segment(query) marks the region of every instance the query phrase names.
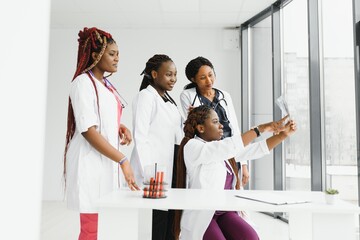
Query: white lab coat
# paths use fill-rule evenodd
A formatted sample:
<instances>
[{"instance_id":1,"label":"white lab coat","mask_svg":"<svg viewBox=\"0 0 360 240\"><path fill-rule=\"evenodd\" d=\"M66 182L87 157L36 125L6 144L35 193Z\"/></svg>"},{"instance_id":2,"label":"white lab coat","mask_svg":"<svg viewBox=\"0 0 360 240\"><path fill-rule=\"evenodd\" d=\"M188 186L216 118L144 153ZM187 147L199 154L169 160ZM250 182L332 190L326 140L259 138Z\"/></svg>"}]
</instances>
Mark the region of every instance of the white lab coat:
<instances>
[{"instance_id":1,"label":"white lab coat","mask_svg":"<svg viewBox=\"0 0 360 240\"><path fill-rule=\"evenodd\" d=\"M95 126L105 139L113 146L118 149L119 145L119 141L117 117L117 103L114 95L103 85L98 81L94 79L97 87L99 102L99 113L95 90L92 82L86 74L80 74L71 84L70 97L74 112L76 124L75 134L70 142L67 154L66 169L66 195L68 207L81 213L94 213L99 212L95 202L102 196L112 191L116 186L116 182L118 171L116 163L110 159L104 156L91 146L81 133L87 131L90 127Z\"/></svg>"},{"instance_id":2,"label":"white lab coat","mask_svg":"<svg viewBox=\"0 0 360 240\"><path fill-rule=\"evenodd\" d=\"M227 171L225 160L229 159L235 156L235 155L244 160L248 160L254 158L259 158L269 153L269 149L264 141L258 144L250 150L245 150L241 137L239 134L217 141L207 142L196 136L187 143L184 147L184 159L187 172L188 188L195 189L212 189L217 190L224 189ZM184 210L181 219L181 228L180 239L184 240L203 239L203 236L215 212L212 210ZM236 183L236 178L233 178L233 189Z\"/></svg>"},{"instance_id":3,"label":"white lab coat","mask_svg":"<svg viewBox=\"0 0 360 240\"><path fill-rule=\"evenodd\" d=\"M140 183L144 181L144 167L148 165L155 165L156 162L160 165L166 166L166 172L164 181L171 185L175 144L180 144L183 136L182 129L182 119L181 114L176 105L175 105L170 102L165 102L158 93L155 88L150 85L138 93L133 102L133 136L135 144L131 156L131 165L133 168L135 177L137 182Z\"/></svg>"},{"instance_id":4,"label":"white lab coat","mask_svg":"<svg viewBox=\"0 0 360 240\"><path fill-rule=\"evenodd\" d=\"M227 116L230 122L230 127L232 130L232 135L241 135L240 131L239 126L234 107L231 97L229 93L223 90L219 90L223 93L224 97L220 92L220 100L223 96L225 100L226 101L220 101L220 105L225 109L226 113ZM188 110L189 108L192 104L194 102L194 107L200 106L201 104L200 100L199 99L196 95L196 88L192 88L184 90L183 90L180 96L181 103L182 109L184 116L188 116ZM253 148L257 149L258 147L259 142L255 142L255 143L250 144L245 147L245 151L254 152ZM236 161L241 163L242 165L247 164L247 160L239 158L239 156L236 156L235 159ZM250 158L250 160L254 159L258 159L254 156L253 158ZM264 139L263 142L265 141Z\"/></svg>"}]
</instances>

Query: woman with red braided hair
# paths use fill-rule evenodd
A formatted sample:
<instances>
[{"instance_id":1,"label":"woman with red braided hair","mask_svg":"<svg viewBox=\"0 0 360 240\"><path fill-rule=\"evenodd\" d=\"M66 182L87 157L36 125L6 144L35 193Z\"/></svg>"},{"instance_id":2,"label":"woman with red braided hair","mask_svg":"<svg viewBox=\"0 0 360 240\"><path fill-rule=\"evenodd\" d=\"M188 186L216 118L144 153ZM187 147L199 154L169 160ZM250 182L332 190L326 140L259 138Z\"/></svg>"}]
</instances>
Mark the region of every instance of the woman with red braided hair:
<instances>
[{"instance_id":1,"label":"woman with red braided hair","mask_svg":"<svg viewBox=\"0 0 360 240\"><path fill-rule=\"evenodd\" d=\"M278 134L268 138L265 142L265 146L257 145L250 150L252 151L245 150L245 146L251 143L257 136L254 131L246 132L247 136L236 134L226 138L222 138L224 134L223 126L220 122L218 115L212 107L205 105L201 105L192 109L189 113L183 128L185 135L180 145L177 163L177 188L206 189L220 190L233 189L239 184L239 179L236 173L238 167L230 161L236 156L240 156L240 159L258 158L265 155L263 150L267 153L296 131L296 123L293 121L289 121L279 129ZM259 240L256 230L235 211L188 210L175 212L175 221L174 223L176 238L187 240L192 239L215 240ZM281 119L279 122L283 123L286 119Z\"/></svg>"},{"instance_id":2,"label":"woman with red braided hair","mask_svg":"<svg viewBox=\"0 0 360 240\"><path fill-rule=\"evenodd\" d=\"M119 151L120 144L129 145L132 139L130 131L121 122L121 118L124 102L115 88L105 76L105 72L112 74L117 71L117 66L119 58L119 51L116 43L110 34L96 28L84 28L79 34L79 43L77 68L71 84L69 103L65 153L64 154L64 175L66 187L66 196L69 209L80 211L80 220L81 228L79 240L93 240L97 239L98 210L95 202L102 196L112 191L116 186L120 186L118 175L120 167L131 190L138 190L130 163L125 155Z\"/></svg>"}]
</instances>

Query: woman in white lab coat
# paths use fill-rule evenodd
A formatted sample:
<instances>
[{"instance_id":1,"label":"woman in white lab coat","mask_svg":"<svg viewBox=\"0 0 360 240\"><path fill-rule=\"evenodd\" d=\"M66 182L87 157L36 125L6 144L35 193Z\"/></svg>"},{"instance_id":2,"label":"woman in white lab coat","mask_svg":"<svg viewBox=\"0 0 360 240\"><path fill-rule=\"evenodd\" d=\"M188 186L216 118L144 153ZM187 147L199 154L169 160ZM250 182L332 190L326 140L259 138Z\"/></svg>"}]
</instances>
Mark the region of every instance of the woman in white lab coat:
<instances>
[{"instance_id":1,"label":"woman in white lab coat","mask_svg":"<svg viewBox=\"0 0 360 240\"><path fill-rule=\"evenodd\" d=\"M172 181L175 145L179 145L182 137L182 133L181 128L182 118L175 102L167 92L172 90L177 80L176 76L177 72L175 64L167 55L157 54L152 57L147 61L146 66L142 74L144 75L140 90L133 102L133 124L134 148L131 157L131 162L137 182L144 182L144 166L154 166L156 162L159 166L165 166L166 168L164 181L171 185ZM173 211L153 210L153 220L152 239L160 240L165 239L172 239L172 227Z\"/></svg>"},{"instance_id":2,"label":"woman in white lab coat","mask_svg":"<svg viewBox=\"0 0 360 240\"><path fill-rule=\"evenodd\" d=\"M125 155L119 149L119 144L129 144L131 140L131 133L121 122L121 117L123 106L118 92L104 75L105 72L113 73L117 71L117 67L119 51L117 45L110 34L95 28L86 28L79 32L79 46L77 67L70 89L66 143L64 158L64 174L66 186L66 197L69 208L80 212L80 229L79 240L93 240L97 239L98 208L96 203L100 197L112 191L119 183L114 180L118 179L118 165L121 169L129 186L133 190L138 189L130 164Z\"/></svg>"},{"instance_id":3,"label":"woman in white lab coat","mask_svg":"<svg viewBox=\"0 0 360 240\"><path fill-rule=\"evenodd\" d=\"M260 144L251 151L244 151L244 147L250 142L258 136L254 131L249 131L242 135L238 134L222 139L223 133L223 127L219 120L216 112L208 106L202 105L191 110L184 125L185 136L182 141L179 150L179 156L177 164L177 188L183 188L187 187L193 189L233 189L239 180L236 176L235 171L236 167L227 160L239 155L241 159L248 159L254 157L258 158L266 154L285 139L296 131L296 122L290 121L284 126L278 129L278 134L271 137L266 140L265 144ZM181 215L181 211L176 211L175 222L175 234L184 240L194 239L241 240L252 240L259 239L256 231L242 218L235 212L203 210L184 210ZM267 130L272 131L272 127L268 127L274 123L263 124ZM284 118L277 123L283 123Z\"/></svg>"},{"instance_id":4,"label":"woman in white lab coat","mask_svg":"<svg viewBox=\"0 0 360 240\"><path fill-rule=\"evenodd\" d=\"M188 79L191 83L186 85L180 96L182 111L184 116L186 116L190 108L202 105L207 105L212 107L217 112L220 121L224 128L224 138L229 137L236 134L240 134L239 126L232 99L229 93L223 90L218 89L213 87L216 77L213 65L209 60L203 57L197 57L189 62L186 67L185 72ZM242 185L247 185L249 178L249 174L246 160L240 159L236 160L242 164L237 165L241 168ZM231 164L235 164L234 160Z\"/></svg>"}]
</instances>

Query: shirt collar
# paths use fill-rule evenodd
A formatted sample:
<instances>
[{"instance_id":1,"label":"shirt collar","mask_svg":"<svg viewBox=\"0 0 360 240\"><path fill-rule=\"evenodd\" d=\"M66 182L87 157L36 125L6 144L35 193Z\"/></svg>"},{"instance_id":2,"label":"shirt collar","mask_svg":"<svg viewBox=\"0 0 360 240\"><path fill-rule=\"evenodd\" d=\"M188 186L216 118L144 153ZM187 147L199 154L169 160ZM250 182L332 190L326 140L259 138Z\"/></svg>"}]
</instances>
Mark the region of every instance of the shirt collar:
<instances>
[{"instance_id":1,"label":"shirt collar","mask_svg":"<svg viewBox=\"0 0 360 240\"><path fill-rule=\"evenodd\" d=\"M205 143L207 142L205 140L201 138L196 135L195 134L194 139L195 139L199 140Z\"/></svg>"}]
</instances>

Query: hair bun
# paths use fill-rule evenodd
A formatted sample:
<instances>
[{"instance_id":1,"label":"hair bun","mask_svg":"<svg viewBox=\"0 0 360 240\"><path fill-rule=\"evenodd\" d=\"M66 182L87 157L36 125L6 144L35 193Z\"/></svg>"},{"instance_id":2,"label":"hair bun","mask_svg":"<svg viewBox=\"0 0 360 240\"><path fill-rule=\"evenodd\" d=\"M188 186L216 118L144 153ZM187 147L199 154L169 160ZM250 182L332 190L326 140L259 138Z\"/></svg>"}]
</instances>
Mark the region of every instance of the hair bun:
<instances>
[{"instance_id":1,"label":"hair bun","mask_svg":"<svg viewBox=\"0 0 360 240\"><path fill-rule=\"evenodd\" d=\"M101 30L95 27L90 28L84 27L84 29L79 31L78 35L79 39L78 40L79 44L85 43L91 35L93 35L92 38L100 41L101 44L104 36L107 38L112 38L111 34Z\"/></svg>"}]
</instances>

